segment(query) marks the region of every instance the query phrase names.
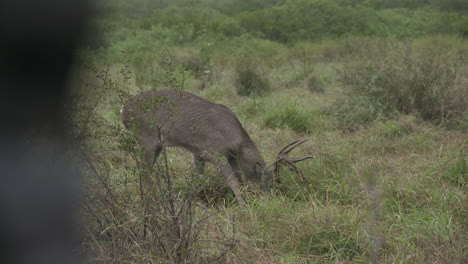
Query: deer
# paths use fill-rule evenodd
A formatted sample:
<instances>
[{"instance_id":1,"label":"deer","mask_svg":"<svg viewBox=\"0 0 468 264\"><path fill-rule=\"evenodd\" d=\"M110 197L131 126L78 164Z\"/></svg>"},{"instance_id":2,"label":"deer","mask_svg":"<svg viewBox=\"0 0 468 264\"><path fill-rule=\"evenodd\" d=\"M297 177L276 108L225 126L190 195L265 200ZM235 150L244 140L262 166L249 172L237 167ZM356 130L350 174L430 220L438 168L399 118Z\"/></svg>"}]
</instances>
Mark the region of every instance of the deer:
<instances>
[{"instance_id":1,"label":"deer","mask_svg":"<svg viewBox=\"0 0 468 264\"><path fill-rule=\"evenodd\" d=\"M308 140L297 140L289 144L280 150L275 161L268 166L252 140L233 111L224 105L212 102L189 92L175 89L162 89L160 90L148 90L130 98L125 104L121 112L121 118L125 128L133 132L142 151L141 155L142 163L149 167L153 167L164 146L173 147L180 147L192 153L193 157L193 165L197 174L204 175L205 162L212 163L224 178L241 206L245 206L245 202L240 193L240 184L246 182L251 186L256 186L263 190L268 190L274 180L274 174L278 172L279 163L285 163L291 166L296 172L301 173L295 163L312 158L312 156L306 156L298 158L289 158L288 153Z\"/></svg>"}]
</instances>

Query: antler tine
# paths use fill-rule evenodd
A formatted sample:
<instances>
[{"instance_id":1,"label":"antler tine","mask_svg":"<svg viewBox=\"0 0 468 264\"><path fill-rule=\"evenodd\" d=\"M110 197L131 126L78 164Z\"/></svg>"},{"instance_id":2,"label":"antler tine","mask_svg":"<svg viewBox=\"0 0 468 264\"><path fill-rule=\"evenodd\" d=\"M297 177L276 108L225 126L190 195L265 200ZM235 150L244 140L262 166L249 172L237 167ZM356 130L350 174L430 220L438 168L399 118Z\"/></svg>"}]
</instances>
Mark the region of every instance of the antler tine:
<instances>
[{"instance_id":1,"label":"antler tine","mask_svg":"<svg viewBox=\"0 0 468 264\"><path fill-rule=\"evenodd\" d=\"M294 162L294 163L302 161L307 159L311 159L314 157L312 156L303 156L305 157L295 158L290 158L290 161Z\"/></svg>"},{"instance_id":2,"label":"antler tine","mask_svg":"<svg viewBox=\"0 0 468 264\"><path fill-rule=\"evenodd\" d=\"M287 164L291 166L294 170L302 179L303 181L304 179L304 175L302 171L298 168L294 161L290 160L286 160Z\"/></svg>"},{"instance_id":3,"label":"antler tine","mask_svg":"<svg viewBox=\"0 0 468 264\"><path fill-rule=\"evenodd\" d=\"M278 153L279 156L281 153L282 153L288 148L292 145L300 141L301 140L298 140L294 141L291 143L282 148Z\"/></svg>"},{"instance_id":4,"label":"antler tine","mask_svg":"<svg viewBox=\"0 0 468 264\"><path fill-rule=\"evenodd\" d=\"M276 168L278 163L282 160L280 159L278 159L271 164L266 167L265 170L270 170L272 168Z\"/></svg>"},{"instance_id":5,"label":"antler tine","mask_svg":"<svg viewBox=\"0 0 468 264\"><path fill-rule=\"evenodd\" d=\"M297 140L289 144L282 149L278 154L278 156L282 155L283 154L287 154L300 145L307 141L308 141L308 139L304 139L302 140Z\"/></svg>"},{"instance_id":6,"label":"antler tine","mask_svg":"<svg viewBox=\"0 0 468 264\"><path fill-rule=\"evenodd\" d=\"M291 143L286 146L279 152L277 156L277 160L270 165L275 167L275 174L278 175L279 171L279 165L282 163L289 165L304 181L304 176L301 170L297 167L296 163L304 160L313 158L313 156L307 156L295 158L292 158L288 157L289 152L290 152L300 145L309 140L307 139L303 139L301 140L297 140Z\"/></svg>"}]
</instances>

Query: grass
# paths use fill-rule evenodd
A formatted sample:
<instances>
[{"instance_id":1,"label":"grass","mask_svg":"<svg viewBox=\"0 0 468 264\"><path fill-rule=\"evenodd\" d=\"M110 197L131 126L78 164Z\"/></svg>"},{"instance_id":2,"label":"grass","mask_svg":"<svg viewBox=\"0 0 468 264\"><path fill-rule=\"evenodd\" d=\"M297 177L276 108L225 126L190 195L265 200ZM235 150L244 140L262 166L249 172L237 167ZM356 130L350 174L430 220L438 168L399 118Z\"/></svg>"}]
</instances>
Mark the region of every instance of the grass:
<instances>
[{"instance_id":1,"label":"grass","mask_svg":"<svg viewBox=\"0 0 468 264\"><path fill-rule=\"evenodd\" d=\"M267 161L273 161L280 148L295 139L306 138L310 140L293 152L290 156L313 155L314 159L298 164L304 175L303 179L286 167L280 170L280 182L268 193L261 195L243 189L249 203L246 208L239 207L234 197L212 166L208 165L205 179L189 178L190 155L180 149L169 149L168 158L171 171L175 178L175 187L178 193L198 191L194 204L194 218L203 220L203 228L196 246L202 253L191 263L203 263L222 252L218 263L463 263L468 253L467 216L467 131L461 126L446 126L440 122L433 122L417 112L389 111L380 101L348 94L335 69L348 65L350 60L361 58L362 52L356 47L363 43L355 39L342 42L298 43L299 51L276 43L268 50L281 51L277 58L274 52L251 59L262 64L262 59L278 63L270 66L261 65L263 76L270 84L270 91L262 96L238 96L236 89L236 62L231 56L232 47L216 47L208 53L183 46L172 47L176 66L190 72L185 89L227 106L235 112ZM101 231L88 212L84 215L87 221L84 246L96 261L110 263L165 263L157 245L140 237L128 248L112 249L109 245L120 239L122 234L141 224L143 218L138 206L138 180L135 160L117 150L115 135L100 135L96 131L99 167L108 173L109 188L114 188L125 205L125 215L115 208L115 213L121 214L118 225ZM118 123L118 101L110 88L104 92L105 100L100 101L98 115ZM124 87L134 94L139 90L135 72L127 86L118 72L119 66L112 64L110 74L115 82L112 87ZM459 40L452 46L445 42L439 48L464 53L466 41ZM89 182L87 192L107 202L106 192ZM207 66L212 73L201 89L195 81L204 78L198 71ZM311 91L307 86L312 75L325 92ZM459 67L457 81L465 82L467 65L462 63ZM425 38L412 41L415 48L433 44ZM159 66L162 59L156 55L145 59ZM361 72L363 79L372 77L372 71ZM94 209L104 211L101 203L96 202ZM464 123L463 116L457 115L453 119ZM268 47L269 42L259 41L261 47ZM150 80L150 76L139 76L140 80ZM223 248L221 241L233 246ZM131 44L132 39L125 39L125 45ZM132 65L132 73L140 66ZM346 46L352 52L346 56ZM93 80L93 84L100 84L99 80ZM223 236L233 240L220 240ZM227 59L221 60L223 53Z\"/></svg>"},{"instance_id":2,"label":"grass","mask_svg":"<svg viewBox=\"0 0 468 264\"><path fill-rule=\"evenodd\" d=\"M437 49L432 46L415 49L412 44L404 44L397 42L387 42L371 44L369 53L374 53L373 57L363 57L345 64L339 72L339 79L348 94L348 98L358 97L358 102L351 101L351 105L362 107L369 104L370 109L366 109L364 121L376 119L379 113L385 117L392 115L396 112L406 114L415 114L426 120L436 124L449 123L453 120L459 120L468 106L468 89L465 83L457 76L463 76L464 58L458 55L453 56L454 48L443 47L443 43L436 44ZM463 49L456 49L460 53L464 53ZM387 47L382 50L381 45Z\"/></svg>"}]
</instances>

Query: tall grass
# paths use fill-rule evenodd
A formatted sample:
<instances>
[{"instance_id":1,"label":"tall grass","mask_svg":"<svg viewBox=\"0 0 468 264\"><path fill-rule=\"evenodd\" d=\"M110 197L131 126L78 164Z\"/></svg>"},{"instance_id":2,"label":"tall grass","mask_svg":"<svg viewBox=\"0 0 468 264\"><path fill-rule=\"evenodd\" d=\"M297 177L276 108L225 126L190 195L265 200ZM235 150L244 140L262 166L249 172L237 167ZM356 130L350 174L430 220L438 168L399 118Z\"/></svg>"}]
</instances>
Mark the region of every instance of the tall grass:
<instances>
[{"instance_id":1,"label":"tall grass","mask_svg":"<svg viewBox=\"0 0 468 264\"><path fill-rule=\"evenodd\" d=\"M371 121L377 118L379 113L389 117L396 111L403 114L414 114L419 116L423 119L438 124L451 124L462 118L468 106L468 87L465 80L467 75L463 63L463 57L457 54L453 54L451 50L447 52L433 47L426 47L415 50L410 44L388 43L382 46L374 45L374 56L355 60L344 65L338 73L339 79L345 89L349 98L353 98L348 102L365 115L356 115L356 119L365 122ZM343 114L348 114L346 107ZM367 109L359 110L365 105Z\"/></svg>"},{"instance_id":2,"label":"tall grass","mask_svg":"<svg viewBox=\"0 0 468 264\"><path fill-rule=\"evenodd\" d=\"M77 118L90 117L89 130L78 129L84 153L93 166L85 165L84 239L83 247L91 253L92 261L100 263L183 263L307 263L463 263L468 249L466 231L467 172L466 129L450 130L444 125L463 124L466 113L465 87L467 66L463 59L466 54L465 40L456 39L424 38L408 42L351 38L342 41L306 42L290 46L244 36L238 37L228 46L229 40L208 37L191 45L171 43L165 54L156 46L138 42L151 40L136 34L135 39L131 35L111 49L115 52L130 45L123 67L112 58L108 67L83 70L82 98L76 110ZM168 171L172 177L174 205L196 222L180 221L174 226L174 219L182 220L168 211L160 210L162 205L167 205L167 182L159 187L141 185L138 153L131 134L122 128L118 109L122 107L120 99L139 90L136 83L143 89L150 89L152 83L185 89L229 107L236 114L267 160L273 160L280 147L294 139L305 138L310 140L296 150L315 157L298 165L303 173L303 177L283 166L279 172L280 182L267 192L260 194L242 190L248 201L246 209L239 207L222 177L209 164L204 177L190 177L190 155L181 150L167 149ZM253 72L270 83L270 90L261 96L238 96L236 87L238 62L247 57L253 65ZM187 250L182 247L177 229L194 228ZM318 84L324 86L324 93L311 92L307 87L308 79L316 76ZM169 258L165 252L174 252L175 257ZM205 85L200 89L195 84L203 81ZM107 55L94 59L101 63ZM173 251L163 251L167 244ZM145 187L142 200L140 186ZM149 218L146 235L144 225Z\"/></svg>"}]
</instances>

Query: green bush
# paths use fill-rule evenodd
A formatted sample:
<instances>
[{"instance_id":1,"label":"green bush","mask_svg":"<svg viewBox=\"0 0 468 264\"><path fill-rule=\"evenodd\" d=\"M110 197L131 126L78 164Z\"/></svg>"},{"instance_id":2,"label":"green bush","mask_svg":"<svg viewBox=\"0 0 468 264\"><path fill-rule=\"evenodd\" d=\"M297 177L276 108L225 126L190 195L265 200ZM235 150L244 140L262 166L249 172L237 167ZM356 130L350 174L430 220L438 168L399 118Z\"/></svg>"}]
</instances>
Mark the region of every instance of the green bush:
<instances>
[{"instance_id":1,"label":"green bush","mask_svg":"<svg viewBox=\"0 0 468 264\"><path fill-rule=\"evenodd\" d=\"M373 121L382 117L381 113L382 106L378 103L372 101L368 98L364 96L356 95L354 96L349 96L338 99L333 106L330 107L327 111L327 113L333 116L337 127L341 129L350 131L354 131L364 126L364 127L368 125Z\"/></svg>"},{"instance_id":2,"label":"green bush","mask_svg":"<svg viewBox=\"0 0 468 264\"><path fill-rule=\"evenodd\" d=\"M325 85L323 80L319 78L314 75L313 75L311 76L310 76L307 82L307 87L310 91L314 92L321 93L325 92L324 87Z\"/></svg>"},{"instance_id":3,"label":"green bush","mask_svg":"<svg viewBox=\"0 0 468 264\"><path fill-rule=\"evenodd\" d=\"M207 66L203 58L199 49L192 48L188 47L185 47L180 49L175 50L174 55L174 63L181 66L185 71L191 71L195 75L199 76L203 74L206 69L207 71Z\"/></svg>"},{"instance_id":4,"label":"green bush","mask_svg":"<svg viewBox=\"0 0 468 264\"><path fill-rule=\"evenodd\" d=\"M387 46L388 50L382 50L382 55L366 59L357 60L345 64L342 70L338 72L339 80L350 97L361 98L358 102L362 101L372 106L378 106L377 111L387 116L397 111L404 114L416 114L425 120L439 124L460 118L468 105L468 88L458 83L459 65L459 59L451 57L449 53L427 49L415 51L408 45L397 45ZM373 113L370 118L377 117Z\"/></svg>"},{"instance_id":5,"label":"green bush","mask_svg":"<svg viewBox=\"0 0 468 264\"><path fill-rule=\"evenodd\" d=\"M292 102L287 102L282 104L274 106L266 112L266 116L264 118L264 126L272 128L289 128L294 131L298 133L310 133L311 131L310 119L308 114Z\"/></svg>"},{"instance_id":6,"label":"green bush","mask_svg":"<svg viewBox=\"0 0 468 264\"><path fill-rule=\"evenodd\" d=\"M233 18L224 18L219 20L212 23L211 26L213 30L225 36L229 37L233 37L242 35L243 32L244 34L244 30L240 25L239 21Z\"/></svg>"},{"instance_id":7,"label":"green bush","mask_svg":"<svg viewBox=\"0 0 468 264\"><path fill-rule=\"evenodd\" d=\"M243 65L238 65L236 69L237 74L236 83L237 94L242 96L257 95L262 95L269 91L270 87L268 81L259 74L254 70L253 66Z\"/></svg>"},{"instance_id":8,"label":"green bush","mask_svg":"<svg viewBox=\"0 0 468 264\"><path fill-rule=\"evenodd\" d=\"M457 24L457 31L464 37L468 37L468 17L466 17L462 20L458 22L460 23Z\"/></svg>"}]
</instances>

